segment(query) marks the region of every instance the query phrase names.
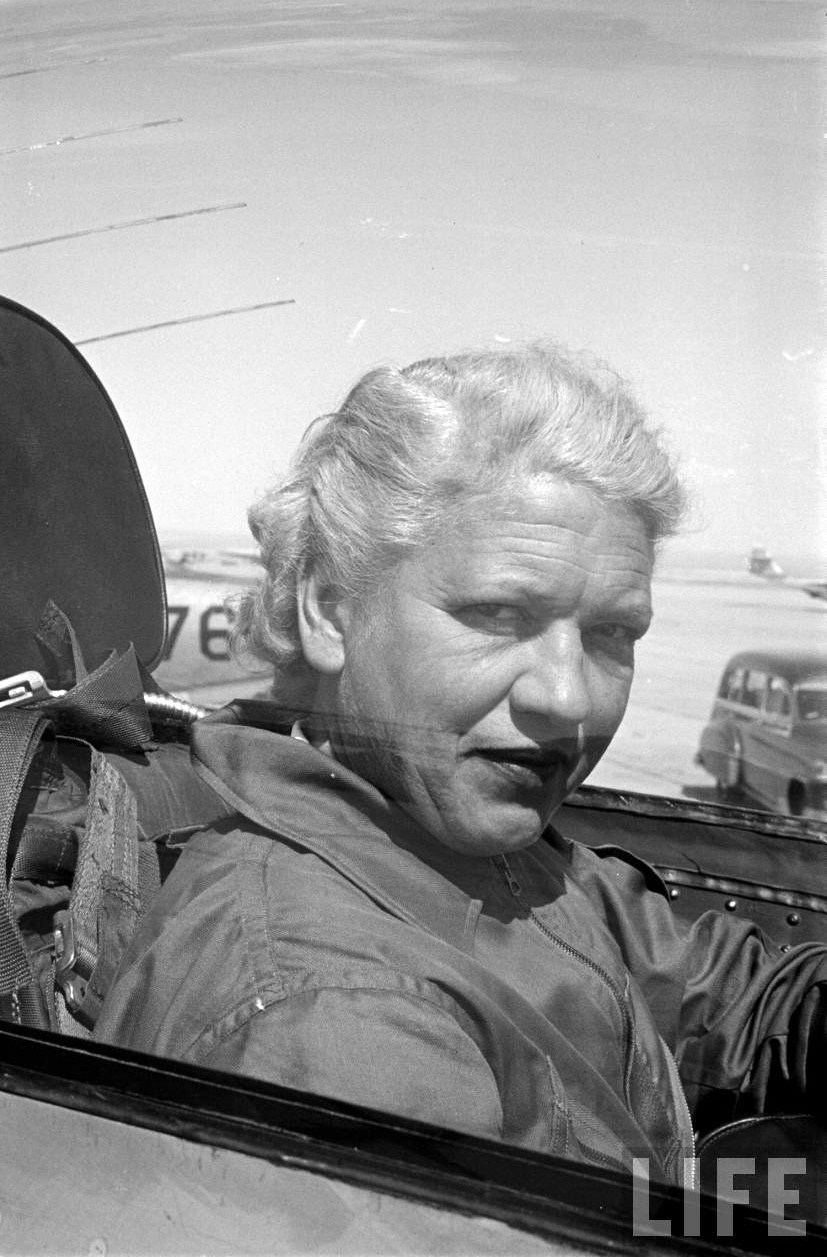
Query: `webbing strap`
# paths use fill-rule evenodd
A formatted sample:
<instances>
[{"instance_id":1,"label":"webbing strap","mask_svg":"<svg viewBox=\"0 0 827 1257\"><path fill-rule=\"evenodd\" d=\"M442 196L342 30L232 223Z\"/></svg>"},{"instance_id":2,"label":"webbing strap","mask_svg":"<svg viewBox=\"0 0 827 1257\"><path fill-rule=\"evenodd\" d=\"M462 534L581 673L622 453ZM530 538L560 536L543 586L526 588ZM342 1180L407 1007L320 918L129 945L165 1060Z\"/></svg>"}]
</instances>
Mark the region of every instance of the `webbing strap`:
<instances>
[{"instance_id":1,"label":"webbing strap","mask_svg":"<svg viewBox=\"0 0 827 1257\"><path fill-rule=\"evenodd\" d=\"M59 714L60 728L76 729L86 738L137 750L146 747L153 739L152 725L143 699L143 688L139 664L131 644L123 653L114 652L94 671L72 688L65 697L53 702Z\"/></svg>"},{"instance_id":2,"label":"webbing strap","mask_svg":"<svg viewBox=\"0 0 827 1257\"><path fill-rule=\"evenodd\" d=\"M52 658L52 666L49 670L56 688L69 689L89 675L76 633L70 621L53 600L49 598L42 613L35 637L39 643Z\"/></svg>"},{"instance_id":3,"label":"webbing strap","mask_svg":"<svg viewBox=\"0 0 827 1257\"><path fill-rule=\"evenodd\" d=\"M53 659L53 671L68 692L50 705L61 731L76 732L92 741L103 741L120 747L140 749L149 744L153 737L152 725L144 703L142 668L132 644L122 651L113 651L91 674L87 668L76 636L68 617L50 600L42 615L37 635L40 645Z\"/></svg>"},{"instance_id":4,"label":"webbing strap","mask_svg":"<svg viewBox=\"0 0 827 1257\"><path fill-rule=\"evenodd\" d=\"M0 794L0 934L0 995L7 996L18 992L34 980L21 933L15 919L9 891L8 870L9 843L16 810L25 779L40 741L50 723L36 710L17 709L4 712L0 727L0 780L3 784Z\"/></svg>"},{"instance_id":5,"label":"webbing strap","mask_svg":"<svg viewBox=\"0 0 827 1257\"><path fill-rule=\"evenodd\" d=\"M69 904L69 916L72 928L73 959L66 976L81 980L69 989L70 1007L85 1025L93 1025L125 946L133 934L139 913L137 811L134 795L123 777L104 755L92 749L88 807ZM68 992L61 980L64 975L59 958L55 979Z\"/></svg>"}]
</instances>

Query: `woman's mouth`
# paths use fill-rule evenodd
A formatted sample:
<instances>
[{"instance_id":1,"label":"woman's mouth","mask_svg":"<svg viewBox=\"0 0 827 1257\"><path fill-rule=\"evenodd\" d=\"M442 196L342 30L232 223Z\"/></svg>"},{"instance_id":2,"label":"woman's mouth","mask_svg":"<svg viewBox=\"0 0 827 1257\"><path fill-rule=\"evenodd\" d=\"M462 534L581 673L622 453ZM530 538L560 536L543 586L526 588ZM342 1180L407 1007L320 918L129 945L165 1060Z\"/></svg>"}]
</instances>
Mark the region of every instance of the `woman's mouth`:
<instances>
[{"instance_id":1,"label":"woman's mouth","mask_svg":"<svg viewBox=\"0 0 827 1257\"><path fill-rule=\"evenodd\" d=\"M473 753L493 768L498 775L513 785L532 790L547 788L554 781L567 778L574 767L574 759L558 749L524 748L484 748Z\"/></svg>"}]
</instances>

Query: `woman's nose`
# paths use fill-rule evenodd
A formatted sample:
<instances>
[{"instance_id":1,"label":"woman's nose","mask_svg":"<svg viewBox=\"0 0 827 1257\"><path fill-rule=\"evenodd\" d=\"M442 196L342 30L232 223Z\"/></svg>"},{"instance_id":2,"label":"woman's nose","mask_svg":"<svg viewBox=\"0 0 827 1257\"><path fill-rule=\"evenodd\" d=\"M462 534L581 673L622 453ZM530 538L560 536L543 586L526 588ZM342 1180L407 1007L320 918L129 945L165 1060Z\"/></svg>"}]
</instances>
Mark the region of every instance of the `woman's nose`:
<instances>
[{"instance_id":1,"label":"woman's nose","mask_svg":"<svg viewBox=\"0 0 827 1257\"><path fill-rule=\"evenodd\" d=\"M542 636L526 644L527 656L511 688L510 699L514 714L540 721L551 733L570 733L591 715L591 699L585 675L585 658L579 629L575 626L556 626Z\"/></svg>"}]
</instances>

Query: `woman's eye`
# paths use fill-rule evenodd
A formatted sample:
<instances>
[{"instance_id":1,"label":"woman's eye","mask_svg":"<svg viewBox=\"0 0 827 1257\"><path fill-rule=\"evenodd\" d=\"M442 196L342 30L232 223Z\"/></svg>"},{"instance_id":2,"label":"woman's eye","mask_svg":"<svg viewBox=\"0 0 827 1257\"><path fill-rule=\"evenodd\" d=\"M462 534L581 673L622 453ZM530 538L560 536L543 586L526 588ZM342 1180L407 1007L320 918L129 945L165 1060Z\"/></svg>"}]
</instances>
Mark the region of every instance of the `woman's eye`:
<instances>
[{"instance_id":1,"label":"woman's eye","mask_svg":"<svg viewBox=\"0 0 827 1257\"><path fill-rule=\"evenodd\" d=\"M617 623L610 623L596 626L591 632L606 641L616 644L633 646L642 634L640 630L627 624Z\"/></svg>"},{"instance_id":2,"label":"woman's eye","mask_svg":"<svg viewBox=\"0 0 827 1257\"><path fill-rule=\"evenodd\" d=\"M474 627L489 631L505 631L524 627L527 617L523 609L517 606L493 602L486 602L463 607L459 613L459 618Z\"/></svg>"},{"instance_id":3,"label":"woman's eye","mask_svg":"<svg viewBox=\"0 0 827 1257\"><path fill-rule=\"evenodd\" d=\"M608 624L599 626L598 632L615 640L621 640L632 639L634 636L633 631L627 626L619 624Z\"/></svg>"}]
</instances>

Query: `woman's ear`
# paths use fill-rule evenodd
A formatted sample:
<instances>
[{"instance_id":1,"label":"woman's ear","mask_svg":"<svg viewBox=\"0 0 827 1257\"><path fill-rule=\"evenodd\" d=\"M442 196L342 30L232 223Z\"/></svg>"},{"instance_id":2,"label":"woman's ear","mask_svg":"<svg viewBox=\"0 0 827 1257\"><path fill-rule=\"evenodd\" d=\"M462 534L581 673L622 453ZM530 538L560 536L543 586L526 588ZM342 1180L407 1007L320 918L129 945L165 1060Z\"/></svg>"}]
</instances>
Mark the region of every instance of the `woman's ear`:
<instances>
[{"instance_id":1,"label":"woman's ear","mask_svg":"<svg viewBox=\"0 0 827 1257\"><path fill-rule=\"evenodd\" d=\"M320 580L315 572L309 571L300 576L297 588L297 604L300 639L305 660L317 672L330 676L338 675L342 670L345 660L345 635L349 617L345 600L340 593Z\"/></svg>"}]
</instances>

